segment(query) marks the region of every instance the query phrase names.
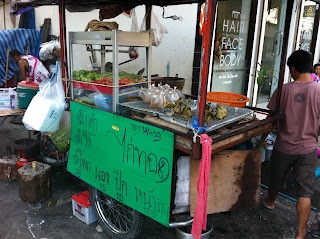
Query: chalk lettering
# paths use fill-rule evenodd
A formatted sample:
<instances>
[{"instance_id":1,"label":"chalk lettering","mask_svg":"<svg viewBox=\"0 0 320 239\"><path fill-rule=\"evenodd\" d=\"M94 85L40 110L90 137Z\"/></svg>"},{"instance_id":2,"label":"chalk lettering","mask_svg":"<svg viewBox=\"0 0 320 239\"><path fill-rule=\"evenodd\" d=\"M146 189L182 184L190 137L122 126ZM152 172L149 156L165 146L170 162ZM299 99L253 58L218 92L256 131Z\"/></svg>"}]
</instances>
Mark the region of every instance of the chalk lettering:
<instances>
[{"instance_id":1,"label":"chalk lettering","mask_svg":"<svg viewBox=\"0 0 320 239\"><path fill-rule=\"evenodd\" d=\"M127 187L127 183L123 180L122 175L122 171L120 170L114 170L116 184L115 184L117 191L118 189L117 195L117 199L121 201L123 201L125 195L127 198L127 191L128 191Z\"/></svg>"},{"instance_id":2,"label":"chalk lettering","mask_svg":"<svg viewBox=\"0 0 320 239\"><path fill-rule=\"evenodd\" d=\"M160 214L165 215L169 214L169 205L166 203L162 202L159 198L154 195L155 189L151 190L144 191L139 188L135 187L135 195L136 203L141 205L142 206L144 211L149 215L147 216L153 217L153 218Z\"/></svg>"},{"instance_id":3,"label":"chalk lettering","mask_svg":"<svg viewBox=\"0 0 320 239\"><path fill-rule=\"evenodd\" d=\"M92 114L89 118L89 128L90 128L92 132L96 132L98 130L98 126L97 119L96 119L94 114Z\"/></svg>"},{"instance_id":4,"label":"chalk lettering","mask_svg":"<svg viewBox=\"0 0 320 239\"><path fill-rule=\"evenodd\" d=\"M78 148L75 155L74 156L74 161L75 165L77 165L79 169L83 169L89 172L91 167L91 165L90 161L87 161L87 160L83 158L83 156L82 152L80 148Z\"/></svg>"},{"instance_id":5,"label":"chalk lettering","mask_svg":"<svg viewBox=\"0 0 320 239\"><path fill-rule=\"evenodd\" d=\"M95 177L98 181L107 183L108 185L109 183L109 172L98 169L100 168L95 167Z\"/></svg>"},{"instance_id":6,"label":"chalk lettering","mask_svg":"<svg viewBox=\"0 0 320 239\"><path fill-rule=\"evenodd\" d=\"M140 149L132 144L128 144L127 146L126 155L124 162L130 163L131 162L133 166L136 166L144 171L144 174L154 174L159 179L154 182L160 183L165 181L168 180L170 173L169 169L170 169L168 160L165 158L160 158L159 160L158 156L153 153L148 153L142 150L140 152Z\"/></svg>"},{"instance_id":7,"label":"chalk lettering","mask_svg":"<svg viewBox=\"0 0 320 239\"><path fill-rule=\"evenodd\" d=\"M78 126L86 126L87 124L87 117L85 115L83 110L79 110L79 111L76 117L76 121L78 122Z\"/></svg>"},{"instance_id":8,"label":"chalk lettering","mask_svg":"<svg viewBox=\"0 0 320 239\"><path fill-rule=\"evenodd\" d=\"M135 145L131 142L127 142L127 133L125 128L124 134L120 141L119 137L112 131L107 131L107 134L113 134L119 144L119 145L123 147L122 158L123 163L130 164L135 167L142 170L145 175L153 175L157 178L154 182L161 183L169 179L170 171L170 167L168 159L164 157L160 157L153 153L147 152L141 149ZM132 142L132 137L131 140ZM148 149L151 150L153 149Z\"/></svg>"},{"instance_id":9,"label":"chalk lettering","mask_svg":"<svg viewBox=\"0 0 320 239\"><path fill-rule=\"evenodd\" d=\"M135 124L131 124L131 127L132 135L138 135L139 133L146 136L154 138L153 140L156 141L160 141L161 139L161 133L158 131L151 130L151 128L143 126L139 126Z\"/></svg>"},{"instance_id":10,"label":"chalk lettering","mask_svg":"<svg viewBox=\"0 0 320 239\"><path fill-rule=\"evenodd\" d=\"M105 192L106 192L106 188L105 184L100 182L99 186L99 190Z\"/></svg>"},{"instance_id":11,"label":"chalk lettering","mask_svg":"<svg viewBox=\"0 0 320 239\"><path fill-rule=\"evenodd\" d=\"M81 170L77 169L75 169L76 171L75 172L75 176L79 177L80 179L81 175Z\"/></svg>"}]
</instances>

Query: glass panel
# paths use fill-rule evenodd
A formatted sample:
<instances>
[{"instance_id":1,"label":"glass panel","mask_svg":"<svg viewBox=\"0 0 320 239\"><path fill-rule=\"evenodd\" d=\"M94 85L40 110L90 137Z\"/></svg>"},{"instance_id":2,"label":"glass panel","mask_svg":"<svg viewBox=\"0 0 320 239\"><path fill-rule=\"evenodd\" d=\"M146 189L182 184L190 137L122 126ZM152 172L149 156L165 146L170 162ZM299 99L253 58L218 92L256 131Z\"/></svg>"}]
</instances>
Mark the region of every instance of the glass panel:
<instances>
[{"instance_id":1,"label":"glass panel","mask_svg":"<svg viewBox=\"0 0 320 239\"><path fill-rule=\"evenodd\" d=\"M251 1L243 0L244 1L234 0L229 0L227 1L219 1L218 4L216 32L214 48L214 60L212 72L211 87L211 91L218 91L231 92L243 94L245 75L247 65L245 59L247 36L248 38L248 30L251 5Z\"/></svg>"},{"instance_id":2,"label":"glass panel","mask_svg":"<svg viewBox=\"0 0 320 239\"><path fill-rule=\"evenodd\" d=\"M258 99L257 106L264 108L268 102L272 94L277 87L279 76L280 63L281 57L281 53L283 42L283 34L285 23L287 0L273 0L268 2L268 9L265 9L266 13L264 42L261 62L260 69L261 70L257 69L258 73L257 81L258 85Z\"/></svg>"},{"instance_id":3,"label":"glass panel","mask_svg":"<svg viewBox=\"0 0 320 239\"><path fill-rule=\"evenodd\" d=\"M310 51L311 51L311 44L313 32L314 21L316 10L316 3L312 1L305 1L303 4L303 11L302 16L300 21L300 25L298 33L298 48L303 50Z\"/></svg>"}]
</instances>

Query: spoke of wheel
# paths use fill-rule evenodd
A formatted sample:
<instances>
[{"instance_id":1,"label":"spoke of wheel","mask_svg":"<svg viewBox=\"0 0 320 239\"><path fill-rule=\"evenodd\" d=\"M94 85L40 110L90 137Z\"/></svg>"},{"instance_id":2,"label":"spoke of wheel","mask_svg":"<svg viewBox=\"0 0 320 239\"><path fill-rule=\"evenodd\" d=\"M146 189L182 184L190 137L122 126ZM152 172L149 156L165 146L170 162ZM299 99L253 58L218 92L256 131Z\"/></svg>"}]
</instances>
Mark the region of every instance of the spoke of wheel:
<instances>
[{"instance_id":1,"label":"spoke of wheel","mask_svg":"<svg viewBox=\"0 0 320 239\"><path fill-rule=\"evenodd\" d=\"M105 216L104 220L115 230L119 231L121 233L127 232L129 230L133 223L133 215L131 211L124 205L113 199L98 191L97 204L98 204L100 209Z\"/></svg>"}]
</instances>

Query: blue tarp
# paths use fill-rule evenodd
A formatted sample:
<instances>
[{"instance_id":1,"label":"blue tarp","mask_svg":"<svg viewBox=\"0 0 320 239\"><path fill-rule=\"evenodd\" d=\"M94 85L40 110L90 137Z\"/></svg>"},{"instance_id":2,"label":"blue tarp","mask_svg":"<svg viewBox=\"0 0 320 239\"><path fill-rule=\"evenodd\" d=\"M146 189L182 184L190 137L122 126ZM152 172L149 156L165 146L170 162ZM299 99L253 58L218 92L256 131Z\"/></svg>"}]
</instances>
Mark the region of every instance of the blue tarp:
<instances>
[{"instance_id":1,"label":"blue tarp","mask_svg":"<svg viewBox=\"0 0 320 239\"><path fill-rule=\"evenodd\" d=\"M23 54L25 54L28 48L28 54L34 55L34 56L38 57L39 50L40 46L40 40L41 36L39 31L34 30L30 29L24 29L18 28L20 29L0 30L0 86L4 85L5 79L6 69L7 53L7 49L13 50L15 49L19 50ZM18 69L17 62L16 64L10 56L9 58L8 77L6 78L11 79L13 76L15 71L19 70Z\"/></svg>"}]
</instances>

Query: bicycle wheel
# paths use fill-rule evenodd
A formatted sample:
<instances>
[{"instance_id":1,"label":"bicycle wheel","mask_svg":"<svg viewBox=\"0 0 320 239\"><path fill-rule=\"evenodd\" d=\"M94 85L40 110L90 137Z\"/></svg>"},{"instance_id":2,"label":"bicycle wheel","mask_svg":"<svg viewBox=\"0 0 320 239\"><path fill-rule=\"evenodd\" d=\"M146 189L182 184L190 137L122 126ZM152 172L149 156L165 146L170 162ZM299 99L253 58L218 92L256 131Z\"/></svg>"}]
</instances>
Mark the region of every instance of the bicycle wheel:
<instances>
[{"instance_id":1,"label":"bicycle wheel","mask_svg":"<svg viewBox=\"0 0 320 239\"><path fill-rule=\"evenodd\" d=\"M136 239L141 234L144 216L140 213L105 194L93 187L90 187L90 200L95 214L99 223L106 234L113 239Z\"/></svg>"}]
</instances>

